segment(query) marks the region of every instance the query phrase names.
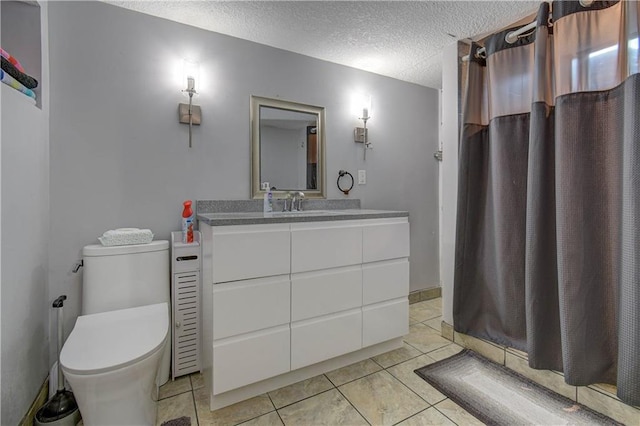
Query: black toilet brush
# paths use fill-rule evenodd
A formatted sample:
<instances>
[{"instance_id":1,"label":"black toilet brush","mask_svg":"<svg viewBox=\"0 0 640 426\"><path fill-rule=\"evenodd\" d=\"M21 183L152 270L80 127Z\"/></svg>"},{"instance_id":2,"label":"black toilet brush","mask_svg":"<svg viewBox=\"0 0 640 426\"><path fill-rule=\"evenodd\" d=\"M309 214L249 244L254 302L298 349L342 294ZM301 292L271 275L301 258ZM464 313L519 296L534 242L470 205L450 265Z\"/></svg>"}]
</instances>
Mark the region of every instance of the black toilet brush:
<instances>
[{"instance_id":1,"label":"black toilet brush","mask_svg":"<svg viewBox=\"0 0 640 426\"><path fill-rule=\"evenodd\" d=\"M56 394L43 405L37 412L33 423L38 426L46 425L49 426L75 426L81 419L80 413L74 396L72 392L65 389L63 373L60 362L60 353L62 348L64 335L63 330L63 302L67 299L66 295L62 295L53 302L53 308L57 310L58 336L57 340L58 374L58 385Z\"/></svg>"}]
</instances>

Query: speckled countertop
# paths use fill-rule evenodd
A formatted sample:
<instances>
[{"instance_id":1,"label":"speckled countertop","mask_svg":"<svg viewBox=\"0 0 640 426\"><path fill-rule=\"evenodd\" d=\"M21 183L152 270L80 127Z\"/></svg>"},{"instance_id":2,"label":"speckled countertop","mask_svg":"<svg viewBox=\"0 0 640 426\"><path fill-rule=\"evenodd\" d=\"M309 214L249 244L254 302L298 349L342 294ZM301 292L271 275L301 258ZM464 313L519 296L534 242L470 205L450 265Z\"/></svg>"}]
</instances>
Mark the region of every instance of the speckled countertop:
<instances>
[{"instance_id":1,"label":"speckled countertop","mask_svg":"<svg viewBox=\"0 0 640 426\"><path fill-rule=\"evenodd\" d=\"M204 213L197 214L198 220L211 226L220 226L254 224L283 223L348 220L402 217L408 217L408 212L404 211L372 210L362 209L346 209L342 210L313 210L297 212L275 212L271 213L253 212Z\"/></svg>"},{"instance_id":2,"label":"speckled countertop","mask_svg":"<svg viewBox=\"0 0 640 426\"><path fill-rule=\"evenodd\" d=\"M284 223L368 219L402 217L409 217L408 211L400 211L360 209L360 199L347 199L345 200L305 200L303 204L303 211L297 212L281 212L281 205L279 200L274 203L274 213L262 213L262 200L198 200L196 204L196 211L198 220L211 226L220 226L254 224Z\"/></svg>"}]
</instances>

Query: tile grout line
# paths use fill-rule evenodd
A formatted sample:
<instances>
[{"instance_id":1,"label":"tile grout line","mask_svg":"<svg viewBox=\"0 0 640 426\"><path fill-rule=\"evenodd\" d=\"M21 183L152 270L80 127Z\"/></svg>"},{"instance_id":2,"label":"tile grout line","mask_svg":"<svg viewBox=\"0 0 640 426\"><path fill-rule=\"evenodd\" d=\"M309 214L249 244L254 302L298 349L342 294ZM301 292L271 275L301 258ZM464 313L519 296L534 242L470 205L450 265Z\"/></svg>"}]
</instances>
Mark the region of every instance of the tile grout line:
<instances>
[{"instance_id":1,"label":"tile grout line","mask_svg":"<svg viewBox=\"0 0 640 426\"><path fill-rule=\"evenodd\" d=\"M197 406L195 399L195 394L192 385L191 395L192 393L192 400L195 416L196 426L199 426L200 424L198 413Z\"/></svg>"},{"instance_id":2,"label":"tile grout line","mask_svg":"<svg viewBox=\"0 0 640 426\"><path fill-rule=\"evenodd\" d=\"M270 394L269 396L269 392L265 392L271 403L277 416L278 416L280 420L283 425L285 424L284 421L280 415L279 410L275 405L271 396ZM254 418L254 419L270 413L272 411L270 411ZM249 421L253 419L250 419L246 421Z\"/></svg>"},{"instance_id":3,"label":"tile grout line","mask_svg":"<svg viewBox=\"0 0 640 426\"><path fill-rule=\"evenodd\" d=\"M405 360L395 363L386 367L382 366L382 365L375 361L382 369L386 370L389 368L391 368L399 365L412 360L426 354L421 352L417 349L415 348L413 348L417 350L421 353L419 355L410 357Z\"/></svg>"},{"instance_id":4,"label":"tile grout line","mask_svg":"<svg viewBox=\"0 0 640 426\"><path fill-rule=\"evenodd\" d=\"M397 422L392 425L395 425L393 426L398 425L403 422L416 416L421 413L425 412L427 410L432 407L432 405L428 405L430 406L426 408L417 412L412 415Z\"/></svg>"},{"instance_id":5,"label":"tile grout line","mask_svg":"<svg viewBox=\"0 0 640 426\"><path fill-rule=\"evenodd\" d=\"M449 417L442 411L435 406L435 403L433 407L441 414L450 421L456 425L460 425L459 424ZM451 399L447 398L446 399L442 401L449 400ZM439 403L442 402L441 400ZM473 417L475 418L474 415Z\"/></svg>"},{"instance_id":6,"label":"tile grout line","mask_svg":"<svg viewBox=\"0 0 640 426\"><path fill-rule=\"evenodd\" d=\"M193 390L191 389L189 390L187 390L179 392L178 393L163 397L164 398L159 398L157 402L158 403L161 401L168 399L184 394L188 392L192 392Z\"/></svg>"},{"instance_id":7,"label":"tile grout line","mask_svg":"<svg viewBox=\"0 0 640 426\"><path fill-rule=\"evenodd\" d=\"M425 410L435 405L431 403L424 398L416 392L401 380L385 369L389 375L399 382L400 383L411 392L426 403L428 405L425 409ZM446 400L447 399L446 395L442 394L444 395ZM441 402L442 401L438 401L437 403ZM419 412L424 411L423 409ZM416 414L418 413L414 413L414 415Z\"/></svg>"},{"instance_id":8,"label":"tile grout line","mask_svg":"<svg viewBox=\"0 0 640 426\"><path fill-rule=\"evenodd\" d=\"M280 414L280 413L276 408L275 412L278 417L279 418L282 425L285 426L286 426L284 421L281 415Z\"/></svg>"},{"instance_id":9,"label":"tile grout line","mask_svg":"<svg viewBox=\"0 0 640 426\"><path fill-rule=\"evenodd\" d=\"M364 415L364 414L360 412L354 404L349 400L347 396L343 394L339 388L340 387L336 387L336 389L340 394L348 403L361 417L367 424L371 426L372 425L369 421Z\"/></svg>"},{"instance_id":10,"label":"tile grout line","mask_svg":"<svg viewBox=\"0 0 640 426\"><path fill-rule=\"evenodd\" d=\"M293 405L309 399L322 394L330 391L333 389L338 389L334 385L331 389L327 389L316 394L305 397L301 399L287 404L275 409L276 411L289 407ZM272 403L275 407L275 404Z\"/></svg>"},{"instance_id":11,"label":"tile grout line","mask_svg":"<svg viewBox=\"0 0 640 426\"><path fill-rule=\"evenodd\" d=\"M234 424L237 426L255 419L256 419L264 415L268 414L272 412L277 412L277 410L275 407L275 405L272 400L270 395L266 391L265 393L266 395L272 405L273 409L273 410L260 414L242 421ZM238 401L241 402L243 401ZM226 407L221 407L224 408Z\"/></svg>"}]
</instances>

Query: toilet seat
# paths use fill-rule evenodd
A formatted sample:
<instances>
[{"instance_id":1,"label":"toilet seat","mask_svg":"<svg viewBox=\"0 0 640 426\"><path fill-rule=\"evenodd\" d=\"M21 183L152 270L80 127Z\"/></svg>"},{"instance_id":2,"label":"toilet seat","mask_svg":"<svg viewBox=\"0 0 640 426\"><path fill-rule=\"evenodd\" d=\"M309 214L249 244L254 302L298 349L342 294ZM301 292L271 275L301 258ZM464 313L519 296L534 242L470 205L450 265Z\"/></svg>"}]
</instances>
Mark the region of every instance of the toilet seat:
<instances>
[{"instance_id":1,"label":"toilet seat","mask_svg":"<svg viewBox=\"0 0 640 426\"><path fill-rule=\"evenodd\" d=\"M169 319L169 311L167 302L157 304L87 315L78 317L74 328L64 345L60 355L60 362L63 368L69 372L84 375L97 374L112 371L133 364L163 348L168 333Z\"/></svg>"}]
</instances>

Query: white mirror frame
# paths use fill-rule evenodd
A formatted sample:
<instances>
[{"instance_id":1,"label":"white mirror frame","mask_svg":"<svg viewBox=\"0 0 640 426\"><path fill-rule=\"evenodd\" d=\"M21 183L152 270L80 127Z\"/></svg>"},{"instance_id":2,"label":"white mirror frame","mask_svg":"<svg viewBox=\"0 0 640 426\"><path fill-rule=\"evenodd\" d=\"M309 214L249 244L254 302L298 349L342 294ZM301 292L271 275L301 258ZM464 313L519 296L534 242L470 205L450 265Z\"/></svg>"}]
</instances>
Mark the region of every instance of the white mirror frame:
<instances>
[{"instance_id":1,"label":"white mirror frame","mask_svg":"<svg viewBox=\"0 0 640 426\"><path fill-rule=\"evenodd\" d=\"M315 106L282 100L255 96L251 95L251 135L252 161L251 190L252 198L257 199L263 198L265 191L261 189L260 174L260 107L268 107L317 115L317 132L318 154L317 180L318 184L318 189L312 190L302 189L292 189L289 191L298 190L304 192L306 198L326 198L326 171L325 148L325 107ZM282 198L288 191L273 190L273 194L274 198Z\"/></svg>"}]
</instances>

